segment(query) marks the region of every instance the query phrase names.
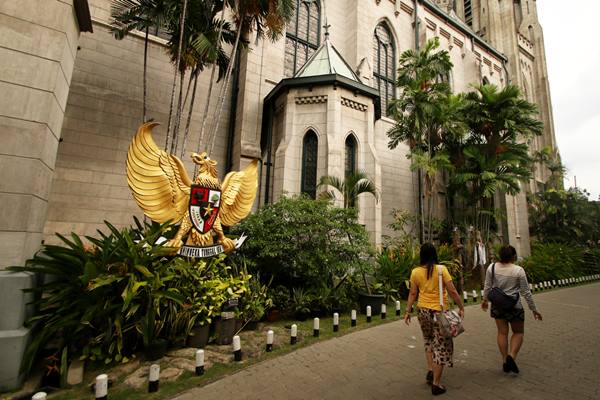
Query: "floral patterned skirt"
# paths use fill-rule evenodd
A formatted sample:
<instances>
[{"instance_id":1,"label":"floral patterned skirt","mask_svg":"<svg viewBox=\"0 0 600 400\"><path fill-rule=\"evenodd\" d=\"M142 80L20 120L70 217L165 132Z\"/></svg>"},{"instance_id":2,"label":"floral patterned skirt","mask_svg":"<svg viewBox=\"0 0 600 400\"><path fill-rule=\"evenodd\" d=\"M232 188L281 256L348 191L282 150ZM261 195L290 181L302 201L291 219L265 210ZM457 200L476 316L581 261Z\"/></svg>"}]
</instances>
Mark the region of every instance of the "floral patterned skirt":
<instances>
[{"instance_id":1,"label":"floral patterned skirt","mask_svg":"<svg viewBox=\"0 0 600 400\"><path fill-rule=\"evenodd\" d=\"M441 334L439 323L434 320L435 310L424 308L417 308L418 317L424 340L425 351L432 352L434 363L452 367L453 365L453 341L452 337L445 337Z\"/></svg>"}]
</instances>

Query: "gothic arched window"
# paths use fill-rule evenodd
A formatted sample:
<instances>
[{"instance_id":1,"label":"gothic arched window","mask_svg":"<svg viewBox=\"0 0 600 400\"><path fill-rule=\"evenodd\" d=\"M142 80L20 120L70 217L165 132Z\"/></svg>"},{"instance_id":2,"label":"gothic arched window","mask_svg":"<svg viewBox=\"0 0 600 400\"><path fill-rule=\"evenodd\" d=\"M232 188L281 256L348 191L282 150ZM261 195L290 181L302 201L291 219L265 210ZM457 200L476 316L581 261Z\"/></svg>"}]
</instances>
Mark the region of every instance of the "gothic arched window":
<instances>
[{"instance_id":1,"label":"gothic arched window","mask_svg":"<svg viewBox=\"0 0 600 400\"><path fill-rule=\"evenodd\" d=\"M296 5L294 15L287 27L286 32L284 74L288 77L293 76L305 63L318 47L320 40L320 10L318 0L295 0Z\"/></svg>"},{"instance_id":2,"label":"gothic arched window","mask_svg":"<svg viewBox=\"0 0 600 400\"><path fill-rule=\"evenodd\" d=\"M316 198L317 176L318 141L317 136L314 131L310 130L305 135L303 140L302 163L301 192L308 194L312 199Z\"/></svg>"},{"instance_id":3,"label":"gothic arched window","mask_svg":"<svg viewBox=\"0 0 600 400\"><path fill-rule=\"evenodd\" d=\"M489 85L490 83L489 79L487 77L483 77L482 82L483 85Z\"/></svg>"},{"instance_id":4,"label":"gothic arched window","mask_svg":"<svg viewBox=\"0 0 600 400\"><path fill-rule=\"evenodd\" d=\"M345 167L344 171L346 177L356 172L356 162L357 144L356 140L352 134L347 136L345 143Z\"/></svg>"},{"instance_id":5,"label":"gothic arched window","mask_svg":"<svg viewBox=\"0 0 600 400\"><path fill-rule=\"evenodd\" d=\"M389 103L395 96L395 51L393 43L393 37L389 29L386 24L382 23L377 25L374 33L373 54L374 87L378 90L380 94L382 114L387 115L387 108Z\"/></svg>"},{"instance_id":6,"label":"gothic arched window","mask_svg":"<svg viewBox=\"0 0 600 400\"><path fill-rule=\"evenodd\" d=\"M345 143L345 165L344 167L345 177L348 177L356 172L357 144L356 140L352 134L347 136ZM350 197L348 206L355 207L355 199Z\"/></svg>"}]
</instances>

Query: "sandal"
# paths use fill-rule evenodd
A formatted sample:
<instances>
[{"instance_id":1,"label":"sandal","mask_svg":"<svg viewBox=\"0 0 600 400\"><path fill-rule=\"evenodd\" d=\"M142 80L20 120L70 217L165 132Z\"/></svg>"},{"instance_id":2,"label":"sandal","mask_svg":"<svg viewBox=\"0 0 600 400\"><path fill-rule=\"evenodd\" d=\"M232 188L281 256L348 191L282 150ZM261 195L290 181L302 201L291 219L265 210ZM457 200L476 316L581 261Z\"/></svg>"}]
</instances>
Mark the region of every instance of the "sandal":
<instances>
[{"instance_id":1,"label":"sandal","mask_svg":"<svg viewBox=\"0 0 600 400\"><path fill-rule=\"evenodd\" d=\"M442 386L437 386L432 384L432 389L431 387L432 395L436 396L439 395L446 393L446 388Z\"/></svg>"},{"instance_id":2,"label":"sandal","mask_svg":"<svg viewBox=\"0 0 600 400\"><path fill-rule=\"evenodd\" d=\"M433 373L431 370L427 372L426 379L427 384L431 385L433 381Z\"/></svg>"}]
</instances>

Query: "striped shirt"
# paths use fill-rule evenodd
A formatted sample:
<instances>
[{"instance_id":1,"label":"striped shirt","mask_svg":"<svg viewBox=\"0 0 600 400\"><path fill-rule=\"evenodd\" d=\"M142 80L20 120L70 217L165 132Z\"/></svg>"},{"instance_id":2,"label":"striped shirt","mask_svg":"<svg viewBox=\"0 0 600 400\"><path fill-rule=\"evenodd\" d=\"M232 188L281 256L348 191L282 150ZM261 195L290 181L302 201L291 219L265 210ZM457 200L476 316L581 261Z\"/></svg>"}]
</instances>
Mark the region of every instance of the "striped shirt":
<instances>
[{"instance_id":1,"label":"striped shirt","mask_svg":"<svg viewBox=\"0 0 600 400\"><path fill-rule=\"evenodd\" d=\"M503 290L506 295L515 296L518 292L520 295L519 300L515 306L517 308L523 308L521 302L521 298L525 298L529 308L532 311L537 311L528 283L524 269L518 265L510 264L503 264L498 262L496 263L494 282L492 283L492 263L487 269L484 290L484 298L489 300L488 295L492 287L497 287Z\"/></svg>"}]
</instances>

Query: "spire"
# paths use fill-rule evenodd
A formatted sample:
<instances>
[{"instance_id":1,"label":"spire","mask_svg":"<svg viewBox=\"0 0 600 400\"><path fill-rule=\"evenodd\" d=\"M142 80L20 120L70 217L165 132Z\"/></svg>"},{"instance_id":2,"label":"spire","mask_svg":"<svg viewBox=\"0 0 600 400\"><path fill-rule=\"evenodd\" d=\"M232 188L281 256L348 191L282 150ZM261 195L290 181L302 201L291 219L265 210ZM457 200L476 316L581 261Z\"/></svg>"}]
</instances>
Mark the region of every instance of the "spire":
<instances>
[{"instance_id":1,"label":"spire","mask_svg":"<svg viewBox=\"0 0 600 400\"><path fill-rule=\"evenodd\" d=\"M329 38L329 29L331 26L327 20L325 0L322 0L323 13L324 17L324 24L322 27L324 31L324 39L321 44L309 58L301 69L296 72L293 78L303 77L329 75L335 74L343 76L357 82L361 83L360 79L332 44Z\"/></svg>"},{"instance_id":2,"label":"spire","mask_svg":"<svg viewBox=\"0 0 600 400\"><path fill-rule=\"evenodd\" d=\"M331 26L332 25L328 24L327 15L326 4L326 0L322 0L322 4L324 19L324 26L323 24L324 32L324 41L328 41L329 39L329 29Z\"/></svg>"}]
</instances>

